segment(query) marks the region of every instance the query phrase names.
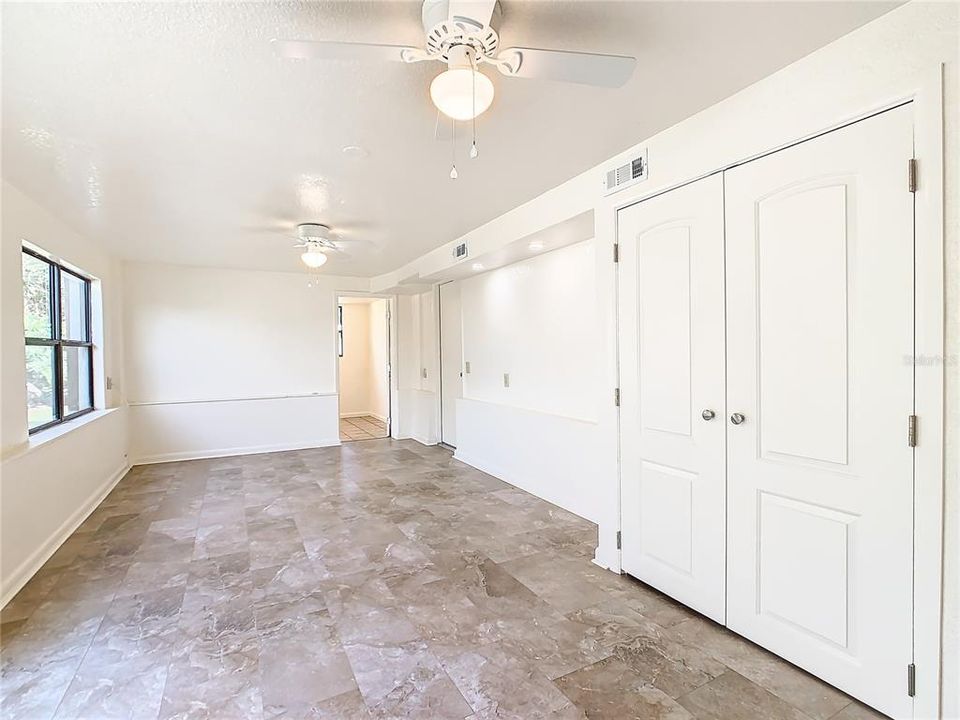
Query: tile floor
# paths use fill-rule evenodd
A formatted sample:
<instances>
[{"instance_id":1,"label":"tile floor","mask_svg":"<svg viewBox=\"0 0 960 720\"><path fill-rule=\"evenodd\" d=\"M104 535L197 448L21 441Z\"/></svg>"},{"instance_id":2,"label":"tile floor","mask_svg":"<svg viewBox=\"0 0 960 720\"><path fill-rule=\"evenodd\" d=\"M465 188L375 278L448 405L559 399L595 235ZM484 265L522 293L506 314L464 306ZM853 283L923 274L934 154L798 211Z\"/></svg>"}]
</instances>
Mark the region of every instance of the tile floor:
<instances>
[{"instance_id":1,"label":"tile floor","mask_svg":"<svg viewBox=\"0 0 960 720\"><path fill-rule=\"evenodd\" d=\"M865 720L879 717L851 699L639 583L600 569L589 561L597 539L595 525L451 459L449 452L408 441L375 440L324 449L135 467L0 615L0 715L4 718L145 718L404 718L537 719L594 718L676 720Z\"/></svg>"},{"instance_id":2,"label":"tile floor","mask_svg":"<svg viewBox=\"0 0 960 720\"><path fill-rule=\"evenodd\" d=\"M363 417L340 418L339 425L340 442L384 438L388 437L386 423L372 416L361 416Z\"/></svg>"}]
</instances>

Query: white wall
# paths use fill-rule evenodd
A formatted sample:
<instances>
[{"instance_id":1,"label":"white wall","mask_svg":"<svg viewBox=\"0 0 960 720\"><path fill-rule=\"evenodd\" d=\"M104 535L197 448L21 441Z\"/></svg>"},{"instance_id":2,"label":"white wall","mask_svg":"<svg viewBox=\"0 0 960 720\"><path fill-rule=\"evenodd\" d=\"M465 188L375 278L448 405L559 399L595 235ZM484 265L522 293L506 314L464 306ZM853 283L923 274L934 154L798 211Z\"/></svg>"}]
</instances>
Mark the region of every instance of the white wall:
<instances>
[{"instance_id":1,"label":"white wall","mask_svg":"<svg viewBox=\"0 0 960 720\"><path fill-rule=\"evenodd\" d=\"M591 239L506 267L461 281L463 361L470 364L470 372L464 374L463 399L457 403L457 458L595 522L602 518L602 508L590 482L600 448L597 406L599 377L595 246ZM509 373L509 388L504 385L504 373Z\"/></svg>"},{"instance_id":2,"label":"white wall","mask_svg":"<svg viewBox=\"0 0 960 720\"><path fill-rule=\"evenodd\" d=\"M596 410L598 379L596 315L597 311L594 242L590 240L547 253L538 257L461 281L463 360L471 365L470 373L464 375L464 398L594 422L598 419ZM509 387L504 386L504 373L509 373Z\"/></svg>"},{"instance_id":3,"label":"white wall","mask_svg":"<svg viewBox=\"0 0 960 720\"><path fill-rule=\"evenodd\" d=\"M0 604L5 603L22 586L116 483L128 467L126 415L123 409L112 409L123 400L123 376L119 263L94 241L79 235L48 211L5 181L2 186L2 238L0 242L0 291L3 300L0 321L0 433L3 454L0 463ZM96 278L95 287L101 309L94 323L96 412L67 424L29 437L27 429L21 267L21 242L27 240L63 262L73 265ZM106 376L113 377L113 390L107 391L104 386Z\"/></svg>"},{"instance_id":4,"label":"white wall","mask_svg":"<svg viewBox=\"0 0 960 720\"><path fill-rule=\"evenodd\" d=\"M370 304L365 302L344 302L343 309L344 354L339 360L339 413L342 418L370 414L372 369L371 358Z\"/></svg>"},{"instance_id":5,"label":"white wall","mask_svg":"<svg viewBox=\"0 0 960 720\"><path fill-rule=\"evenodd\" d=\"M307 275L132 263L125 267L124 291L132 456L136 463L337 444L335 321L336 294L341 290L366 289L364 280L326 276L310 280Z\"/></svg>"},{"instance_id":6,"label":"white wall","mask_svg":"<svg viewBox=\"0 0 960 720\"><path fill-rule=\"evenodd\" d=\"M957 148L960 131L960 67L958 51L958 3L910 2L712 107L652 137L534 199L371 283L374 290L423 277L440 277L447 268L454 277L453 246L465 242L470 247L470 262L483 261L523 238L591 209L595 215L598 258L608 254L615 239L615 208L821 131L904 99L914 98L917 123L942 122L944 134L918 136L921 214L930 224L917 229L924 256L939 237L938 214L942 212L945 266L945 346L932 352L945 358L918 369L918 382L925 384L945 375L944 537L942 678L943 717L960 717L960 371L960 227L960 155ZM600 261L597 265L597 359L600 379L597 388L599 438L592 476L586 480L600 508L598 562L614 569L620 568L615 539L619 523L619 494L617 472L617 415L609 396L617 383L614 264ZM650 176L643 184L603 198L599 182L605 170L641 149L648 150ZM939 181L941 156L944 203L939 206L924 205L924 190ZM917 673L924 698L937 672ZM923 313L936 315L940 308L924 306ZM934 96L943 87L943 108ZM937 497L920 499L936 504ZM931 532L926 523L920 533Z\"/></svg>"}]
</instances>

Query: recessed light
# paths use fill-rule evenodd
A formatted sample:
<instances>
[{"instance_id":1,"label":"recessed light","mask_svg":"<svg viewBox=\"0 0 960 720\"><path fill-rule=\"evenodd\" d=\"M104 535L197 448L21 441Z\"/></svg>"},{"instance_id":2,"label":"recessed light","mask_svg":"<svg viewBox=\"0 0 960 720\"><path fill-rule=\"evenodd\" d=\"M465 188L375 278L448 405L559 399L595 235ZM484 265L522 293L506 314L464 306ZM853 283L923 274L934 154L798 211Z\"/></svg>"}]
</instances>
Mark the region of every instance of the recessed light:
<instances>
[{"instance_id":1,"label":"recessed light","mask_svg":"<svg viewBox=\"0 0 960 720\"><path fill-rule=\"evenodd\" d=\"M532 251L539 251L543 249L544 245L543 241L531 241L529 244L529 249Z\"/></svg>"},{"instance_id":2,"label":"recessed light","mask_svg":"<svg viewBox=\"0 0 960 720\"><path fill-rule=\"evenodd\" d=\"M342 148L342 151L345 156L352 159L362 159L368 157L368 152L363 147L356 145L349 145Z\"/></svg>"},{"instance_id":3,"label":"recessed light","mask_svg":"<svg viewBox=\"0 0 960 720\"><path fill-rule=\"evenodd\" d=\"M482 271L484 268L483 264L478 262L476 262L472 264L472 270L477 271Z\"/></svg>"}]
</instances>

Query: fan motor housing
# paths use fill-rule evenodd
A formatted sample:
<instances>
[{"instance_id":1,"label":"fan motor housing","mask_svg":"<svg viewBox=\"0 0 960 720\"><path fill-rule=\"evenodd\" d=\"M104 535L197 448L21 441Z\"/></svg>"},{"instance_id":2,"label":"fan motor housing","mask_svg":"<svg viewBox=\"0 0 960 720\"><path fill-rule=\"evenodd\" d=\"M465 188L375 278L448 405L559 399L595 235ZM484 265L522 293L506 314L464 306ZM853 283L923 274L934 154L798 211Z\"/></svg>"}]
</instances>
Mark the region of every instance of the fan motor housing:
<instances>
[{"instance_id":1,"label":"fan motor housing","mask_svg":"<svg viewBox=\"0 0 960 720\"><path fill-rule=\"evenodd\" d=\"M496 2L490 21L485 25L482 20L460 16L449 18L450 0L424 0L422 8L422 19L427 41L426 46L429 53L448 61L450 48L460 45L466 45L474 49L478 54L490 57L496 55L499 45L499 37L498 30L502 14L500 2Z\"/></svg>"},{"instance_id":2,"label":"fan motor housing","mask_svg":"<svg viewBox=\"0 0 960 720\"><path fill-rule=\"evenodd\" d=\"M300 239L305 242L312 242L327 243L331 242L331 231L329 227L325 225L316 223L302 223L297 226L297 234Z\"/></svg>"}]
</instances>

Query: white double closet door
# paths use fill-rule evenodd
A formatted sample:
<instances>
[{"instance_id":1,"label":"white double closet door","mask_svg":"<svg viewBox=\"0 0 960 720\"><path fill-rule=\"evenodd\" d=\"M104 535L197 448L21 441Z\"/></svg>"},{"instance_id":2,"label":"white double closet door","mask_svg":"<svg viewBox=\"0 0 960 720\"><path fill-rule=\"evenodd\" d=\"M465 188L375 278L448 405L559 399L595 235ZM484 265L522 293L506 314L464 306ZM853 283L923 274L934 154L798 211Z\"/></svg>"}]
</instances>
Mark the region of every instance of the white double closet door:
<instances>
[{"instance_id":1,"label":"white double closet door","mask_svg":"<svg viewBox=\"0 0 960 720\"><path fill-rule=\"evenodd\" d=\"M912 112L906 105L731 169L619 211L619 314L621 341L622 562L624 570L893 717L913 716L906 678L912 655L913 451L907 441L908 420L913 411L914 266L913 197L906 185L907 160L912 156Z\"/></svg>"}]
</instances>

